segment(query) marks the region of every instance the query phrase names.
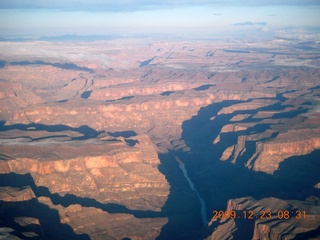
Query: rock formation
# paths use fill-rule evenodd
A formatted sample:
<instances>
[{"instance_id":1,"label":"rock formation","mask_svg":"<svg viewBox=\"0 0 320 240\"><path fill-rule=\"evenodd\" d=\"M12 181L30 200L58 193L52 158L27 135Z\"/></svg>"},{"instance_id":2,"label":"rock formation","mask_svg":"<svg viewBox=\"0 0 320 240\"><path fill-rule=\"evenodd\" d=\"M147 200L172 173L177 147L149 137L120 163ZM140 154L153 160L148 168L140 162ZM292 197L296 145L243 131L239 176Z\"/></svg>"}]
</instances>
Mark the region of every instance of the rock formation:
<instances>
[{"instance_id":1,"label":"rock formation","mask_svg":"<svg viewBox=\"0 0 320 240\"><path fill-rule=\"evenodd\" d=\"M316 171L319 166L320 132L319 113L319 47L315 42L284 44L274 41L261 42L181 41L164 42L160 41L119 39L78 45L50 42L0 42L2 65L0 69L0 184L1 210L7 214L6 221L0 221L1 233L18 238L38 236L47 239L125 239L195 239L208 237L212 239L236 238L245 233L253 239L310 236L319 230L319 213L311 197L319 198L319 177ZM231 209L250 210L253 206L278 211L278 207L305 210L310 218L283 220L252 220L248 231L237 219L213 222L210 228L201 226L198 198L187 182L172 156L178 156L184 164L195 187L206 203L207 213L217 210ZM31 213L25 206L40 209ZM301 44L311 48L302 49ZM16 211L9 213L16 206Z\"/></svg>"},{"instance_id":2,"label":"rock formation","mask_svg":"<svg viewBox=\"0 0 320 240\"><path fill-rule=\"evenodd\" d=\"M208 239L226 239L242 237L248 239L318 239L320 236L319 227L320 229L319 204L319 199L311 198L304 201L287 201L275 198L267 198L259 200L258 201L250 197L243 197L245 198L233 199L228 201L226 212L231 211L236 211L238 215L234 218L228 218L227 216L224 218L218 219L221 223L221 224ZM239 233L244 233L247 235L239 235ZM211 220L216 222L216 219Z\"/></svg>"}]
</instances>

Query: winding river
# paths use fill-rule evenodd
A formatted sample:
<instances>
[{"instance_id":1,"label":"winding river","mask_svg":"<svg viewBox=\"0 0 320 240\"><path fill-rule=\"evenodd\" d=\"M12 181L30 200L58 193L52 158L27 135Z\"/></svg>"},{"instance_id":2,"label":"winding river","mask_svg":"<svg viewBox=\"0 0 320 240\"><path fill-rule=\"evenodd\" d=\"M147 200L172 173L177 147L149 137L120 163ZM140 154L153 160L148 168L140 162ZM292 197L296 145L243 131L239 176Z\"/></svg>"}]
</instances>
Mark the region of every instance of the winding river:
<instances>
[{"instance_id":1,"label":"winding river","mask_svg":"<svg viewBox=\"0 0 320 240\"><path fill-rule=\"evenodd\" d=\"M184 176L189 184L190 188L195 192L200 202L201 210L201 214L203 225L207 225L208 223L206 211L206 208L204 200L201 197L195 188L193 183L190 178L189 179L188 173L185 167L185 164L177 157L175 157L175 158L179 165L180 169L181 169Z\"/></svg>"}]
</instances>

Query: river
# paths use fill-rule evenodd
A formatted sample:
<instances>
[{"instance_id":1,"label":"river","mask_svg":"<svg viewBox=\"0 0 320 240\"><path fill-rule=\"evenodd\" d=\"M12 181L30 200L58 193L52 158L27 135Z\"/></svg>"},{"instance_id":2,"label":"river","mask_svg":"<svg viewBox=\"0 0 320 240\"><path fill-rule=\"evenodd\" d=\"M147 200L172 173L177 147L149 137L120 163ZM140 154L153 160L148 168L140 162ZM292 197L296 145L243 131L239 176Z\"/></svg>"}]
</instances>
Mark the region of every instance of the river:
<instances>
[{"instance_id":1,"label":"river","mask_svg":"<svg viewBox=\"0 0 320 240\"><path fill-rule=\"evenodd\" d=\"M193 183L190 178L189 179L188 173L185 167L185 164L177 157L175 157L175 158L178 163L180 168L190 187L196 194L199 200L201 208L201 214L203 225L207 225L208 223L206 211L206 208L205 203L201 196L200 196L198 192L195 188Z\"/></svg>"}]
</instances>

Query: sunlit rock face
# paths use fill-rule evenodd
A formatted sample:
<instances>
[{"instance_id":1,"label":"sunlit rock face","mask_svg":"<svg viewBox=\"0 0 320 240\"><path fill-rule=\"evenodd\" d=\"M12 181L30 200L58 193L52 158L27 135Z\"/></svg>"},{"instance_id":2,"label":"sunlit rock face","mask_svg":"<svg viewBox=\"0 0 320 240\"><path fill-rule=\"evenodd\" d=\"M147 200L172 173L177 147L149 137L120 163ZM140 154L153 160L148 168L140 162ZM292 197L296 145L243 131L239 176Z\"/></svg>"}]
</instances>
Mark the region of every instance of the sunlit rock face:
<instances>
[{"instance_id":1,"label":"sunlit rock face","mask_svg":"<svg viewBox=\"0 0 320 240\"><path fill-rule=\"evenodd\" d=\"M319 212L315 204L319 196L319 151L320 147L319 98L319 46L314 42L295 42L286 45L277 41L262 42L176 41L152 41L139 39L132 42L128 40L115 40L85 43L80 46L68 43L30 42L0 43L2 66L0 70L0 122L0 184L1 210L7 217L1 222L1 233L20 238L38 236L45 239L203 239L237 238L243 234L254 239L300 236L316 237ZM235 220L215 221L209 226L203 227L197 193L204 199L208 217L215 210L248 210L252 206L277 211L278 206L301 208L305 204L311 205L306 211L311 218L274 222L278 227L266 221L252 221L248 230ZM177 156L182 161L197 192L191 190L175 160ZM242 206L236 199L241 199L250 205ZM300 49L301 44L309 46L313 50ZM294 230L284 233L285 228Z\"/></svg>"},{"instance_id":2,"label":"sunlit rock face","mask_svg":"<svg viewBox=\"0 0 320 240\"><path fill-rule=\"evenodd\" d=\"M259 200L257 200L251 197L243 197L245 198L232 199L228 201L226 213L233 211L233 215L225 216L225 218L217 219L212 219L209 224L211 224L215 221L220 221L221 223L215 232L209 237L206 239L221 239L236 238L241 237L237 234L242 233L242 237L248 239L293 239L297 238L314 239L320 237L319 229L320 223L319 210L319 198L309 198L304 201L283 200L275 198L266 198Z\"/></svg>"},{"instance_id":3,"label":"sunlit rock face","mask_svg":"<svg viewBox=\"0 0 320 240\"><path fill-rule=\"evenodd\" d=\"M95 140L73 141L68 142L64 141L48 140L40 140L36 143L32 142L20 144L1 146L1 151L14 158L0 163L3 164L2 173L13 173L23 174L30 173L38 186L46 186L51 193L58 193L63 196L68 193L83 197L89 197L101 202L112 202L121 204L134 209L159 211L164 204L169 191L169 187L164 176L158 171L157 167L160 163L155 150L150 140L147 136L139 136L130 140L139 142L139 146L134 148L119 140L112 141L108 140L104 141ZM23 150L24 154L16 151L17 148Z\"/></svg>"},{"instance_id":4,"label":"sunlit rock face","mask_svg":"<svg viewBox=\"0 0 320 240\"><path fill-rule=\"evenodd\" d=\"M88 234L95 239L105 239L106 236L119 238L128 236L140 238L146 236L154 239L163 225L167 222L166 218L159 217L154 219L150 218L147 211L152 211L156 216L160 212L167 199L170 187L164 175L159 172L158 167L160 162L155 148L147 135L134 136L129 138L119 138L103 135L90 140L71 140L73 135L80 135L70 131L61 131L59 136L35 141L30 140L17 141L13 144L4 143L1 147L1 151L11 158L1 162L1 170L3 175L13 173L20 174L15 177L19 180L19 175L30 174L38 199L39 203L47 205L51 208L57 209L62 223L71 225L76 234ZM8 188L1 188L2 201L11 202L15 201L24 202L36 197L30 187L23 190L13 192ZM131 226L121 230L123 224L130 222ZM140 212L143 219L135 218L134 214ZM41 186L46 188L45 195L41 191ZM131 142L138 146L128 146ZM30 138L35 137L32 133L29 133ZM24 132L27 136L29 131L19 131ZM115 228L120 231L111 230Z\"/></svg>"}]
</instances>

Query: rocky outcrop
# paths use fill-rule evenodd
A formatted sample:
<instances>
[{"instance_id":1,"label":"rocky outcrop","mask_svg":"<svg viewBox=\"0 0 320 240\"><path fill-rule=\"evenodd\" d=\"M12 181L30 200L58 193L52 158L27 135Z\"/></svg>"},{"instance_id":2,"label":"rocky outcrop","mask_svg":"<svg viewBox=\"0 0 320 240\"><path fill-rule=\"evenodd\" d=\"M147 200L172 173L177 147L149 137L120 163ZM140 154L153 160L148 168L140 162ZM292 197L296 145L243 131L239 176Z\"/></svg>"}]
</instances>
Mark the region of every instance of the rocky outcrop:
<instances>
[{"instance_id":1,"label":"rocky outcrop","mask_svg":"<svg viewBox=\"0 0 320 240\"><path fill-rule=\"evenodd\" d=\"M58 210L61 219L61 223L70 225L77 234L88 233L91 239L121 239L127 237L135 239L157 238L163 225L167 223L167 218L151 217L161 210L167 199L170 188L164 176L159 172L158 167L160 163L155 148L149 137L145 135L139 135L127 138L121 137L113 138L104 134L101 139L74 141L66 142L62 139L56 138L40 140L36 143L32 141L2 143L0 152L8 158L0 162L2 174L14 173L21 174L30 173L37 188L45 187L50 193L49 197L41 197L34 194L30 187L21 190L7 187L1 189L1 200L9 202L18 201L25 201L35 198L42 204ZM135 215L135 211L140 212L139 219ZM67 135L69 132L62 132L58 135ZM69 131L70 136L77 136L73 132ZM85 207L81 205L90 203L90 207ZM32 135L41 136L41 132ZM65 206L59 205L60 200ZM53 205L51 198L55 201ZM109 207L110 203L114 205Z\"/></svg>"},{"instance_id":2,"label":"rocky outcrop","mask_svg":"<svg viewBox=\"0 0 320 240\"><path fill-rule=\"evenodd\" d=\"M277 100L271 99L258 99L243 103L234 104L228 107L226 107L219 111L218 114L228 114L232 113L236 111L245 111L256 110L263 107L272 105L273 104L277 103Z\"/></svg>"},{"instance_id":3,"label":"rocky outcrop","mask_svg":"<svg viewBox=\"0 0 320 240\"><path fill-rule=\"evenodd\" d=\"M84 207L78 204L74 204L67 207L64 207L60 205L54 205L49 198L41 197L38 201L58 211L61 219L61 223L70 225L77 234L87 233L91 239L122 239L127 238L140 240L143 239L154 239L158 236L161 229L167 222L168 218L150 218L146 217L142 218L137 218L130 214L123 213L113 214L94 207Z\"/></svg>"},{"instance_id":4,"label":"rocky outcrop","mask_svg":"<svg viewBox=\"0 0 320 240\"><path fill-rule=\"evenodd\" d=\"M139 84L127 84L127 86L123 85L114 87L110 87L101 89L93 90L90 95L89 99L96 100L114 100L124 98L129 96L150 95L159 95L164 92L171 91L179 91L186 90L198 87L198 84L191 84L187 83L167 83L160 85L158 84L157 88L154 87L154 85Z\"/></svg>"},{"instance_id":5,"label":"rocky outcrop","mask_svg":"<svg viewBox=\"0 0 320 240\"><path fill-rule=\"evenodd\" d=\"M17 205L17 210L7 223L7 232L20 232L24 224L42 226L30 231L43 238L53 235L52 239L73 239L84 237L95 239L155 239L181 239L185 236L200 236L201 226L194 230L182 224L190 213L190 209L183 209L184 201L192 203L196 198L185 183L182 175L175 171L175 162L169 162L171 150L184 162L191 180L208 207L225 206L225 200L249 195L263 197L266 201L249 199L243 202L231 201L229 208L246 209L254 205L258 209L282 206L282 201L265 197L286 194L286 184L277 188L276 178L289 180L299 186L305 197L319 186L319 179L312 175L311 187L298 184L293 181L286 165L291 157L316 155L319 148L319 110L318 106L319 86L318 52L306 50L272 41L263 43L237 42L204 42L161 41L117 39L103 42L72 44L41 42L0 42L4 64L0 71L0 129L0 176L12 176L28 180L20 186L15 186L20 181L11 181L2 187L8 214ZM272 225L273 218L271 222L260 220L250 221L251 237L260 238L280 232L284 236L302 236L304 225L293 220L276 222L281 228ZM217 221L211 225L217 228L210 239L238 238L243 232L239 219L230 219L223 222ZM43 215L24 211L27 205L43 211ZM271 184L269 190L262 194L259 187ZM297 229L284 232L287 223ZM65 229L66 235L56 233L59 228ZM316 160L302 159L316 165ZM290 198L295 195L289 185ZM28 235L11 235L22 239ZM13 204L15 198L22 200ZM32 189L33 194L23 189ZM180 212L176 213L177 205Z\"/></svg>"},{"instance_id":6,"label":"rocky outcrop","mask_svg":"<svg viewBox=\"0 0 320 240\"><path fill-rule=\"evenodd\" d=\"M46 186L53 193L58 193L63 196L68 193L83 197L90 197L102 202L112 202L121 204L133 209L138 209L159 211L165 202L168 194L169 188L164 176L158 170L159 160L154 147L150 140L147 136L139 136L130 140L138 142L137 147L130 147L125 142L117 141L113 142L92 140L75 142L67 144L63 142L49 141L41 141L36 144L32 143L27 143L1 146L1 152L10 157L10 159L0 162L2 174L12 172L22 174L31 173L35 181L38 186ZM24 153L15 151L18 147Z\"/></svg>"},{"instance_id":7,"label":"rocky outcrop","mask_svg":"<svg viewBox=\"0 0 320 240\"><path fill-rule=\"evenodd\" d=\"M294 156L305 155L315 150L320 148L320 132L318 129L312 130L305 129L307 130L293 130L283 134L279 134L274 140L262 143L258 142L256 145L256 153L251 157L246 165L252 167L256 171L263 171L268 173L272 173L279 168L279 163L285 159Z\"/></svg>"},{"instance_id":8,"label":"rocky outcrop","mask_svg":"<svg viewBox=\"0 0 320 240\"><path fill-rule=\"evenodd\" d=\"M223 125L218 134L213 141L213 145L219 146L223 145L224 148L220 157L220 160L224 161L228 160L236 164L240 158L247 168L271 174L278 169L280 163L293 156L307 155L315 150L320 148L319 141L319 126L315 121L316 112L313 107L306 105L302 99L282 99L278 96L279 101L271 100L255 100L237 103L223 108L217 113L231 119ZM232 140L227 139L236 139L236 142ZM242 158L246 155L246 159Z\"/></svg>"},{"instance_id":9,"label":"rocky outcrop","mask_svg":"<svg viewBox=\"0 0 320 240\"><path fill-rule=\"evenodd\" d=\"M255 142L255 151L252 155L246 162L246 166L252 170L265 172L271 174L278 169L280 163L293 156L307 155L315 150L320 148L320 137L318 129L311 130L307 129L303 129L299 130L289 130L288 132L279 134L275 137L271 138L272 134L277 132L271 131L266 131L262 134L242 135L238 136L236 144L225 149L220 159L225 160L231 159L232 162L236 163L238 158L246 151L246 143L251 142ZM231 131L236 132L238 128L237 126L233 126ZM214 144L218 143L219 135L214 142ZM243 127L242 129L237 131L246 130Z\"/></svg>"},{"instance_id":10,"label":"rocky outcrop","mask_svg":"<svg viewBox=\"0 0 320 240\"><path fill-rule=\"evenodd\" d=\"M14 213L17 209L30 207L30 202L35 201L36 197L33 191L30 186L28 186L21 188L16 188L8 186L6 187L0 187L0 214L1 218L0 238L9 239L24 239L30 237L38 237L39 235L33 231L35 227L40 225L38 218L30 217L26 216L16 217L10 219L10 213ZM9 221L13 221L15 226L16 224L24 230L17 235L17 230L5 225Z\"/></svg>"},{"instance_id":11,"label":"rocky outcrop","mask_svg":"<svg viewBox=\"0 0 320 240\"><path fill-rule=\"evenodd\" d=\"M234 239L233 233L237 231L237 228L234 220L229 220L223 224L219 225L210 236L205 238L207 240L214 240L219 239L223 240Z\"/></svg>"},{"instance_id":12,"label":"rocky outcrop","mask_svg":"<svg viewBox=\"0 0 320 240\"><path fill-rule=\"evenodd\" d=\"M7 187L0 187L0 201L9 202L18 202L27 201L32 199L36 197L34 193L30 187L28 186L26 187L21 189L17 188Z\"/></svg>"},{"instance_id":13,"label":"rocky outcrop","mask_svg":"<svg viewBox=\"0 0 320 240\"><path fill-rule=\"evenodd\" d=\"M218 227L208 239L229 239L239 235L240 238L239 232L247 233L249 239L294 239L298 238L309 239L317 239L320 235L320 219L319 214L320 209L317 203L320 199L311 198L304 201L291 201L274 198L265 198L260 200L256 200L251 197L246 197L242 198L234 199L228 201L227 207L226 211L236 211L236 218L227 218L220 220L220 223ZM253 229L250 227L253 223Z\"/></svg>"}]
</instances>

